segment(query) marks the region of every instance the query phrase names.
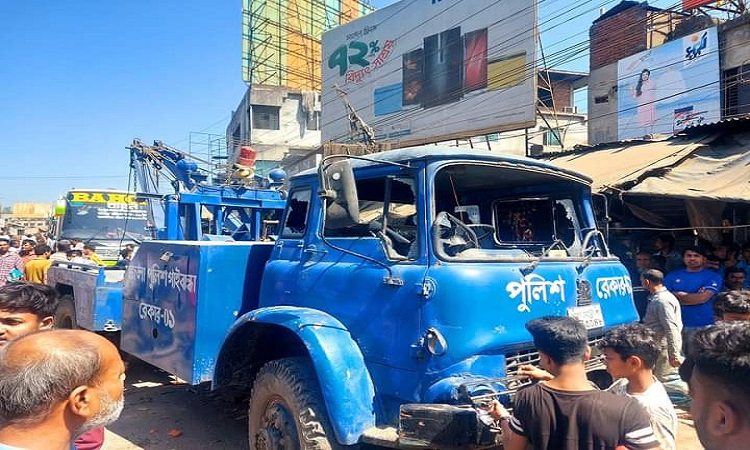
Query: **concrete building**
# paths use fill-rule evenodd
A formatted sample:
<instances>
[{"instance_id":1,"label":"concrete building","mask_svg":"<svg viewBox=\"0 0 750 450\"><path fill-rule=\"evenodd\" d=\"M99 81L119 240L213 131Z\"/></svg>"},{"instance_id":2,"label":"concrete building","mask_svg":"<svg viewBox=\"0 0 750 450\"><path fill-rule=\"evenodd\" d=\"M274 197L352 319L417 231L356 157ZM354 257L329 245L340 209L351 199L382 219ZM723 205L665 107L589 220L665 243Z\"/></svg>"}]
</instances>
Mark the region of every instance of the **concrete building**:
<instances>
[{"instance_id":1,"label":"concrete building","mask_svg":"<svg viewBox=\"0 0 750 450\"><path fill-rule=\"evenodd\" d=\"M262 174L275 167L282 166L290 175L316 165L320 158L321 135L320 130L320 94L314 91L302 91L275 86L251 85L233 114L227 130L228 158L230 162L235 161L241 145L250 145L257 153L256 172ZM537 127L441 143L445 145L488 149L508 154L520 155L550 153L588 144L586 120L586 114L579 112L574 103L574 93L586 87L588 78L587 73L555 70L549 70L538 73L537 104Z\"/></svg>"},{"instance_id":2,"label":"concrete building","mask_svg":"<svg viewBox=\"0 0 750 450\"><path fill-rule=\"evenodd\" d=\"M236 160L240 147L247 144L257 152L256 172L261 174L277 166L287 153L307 153L317 150L320 145L320 94L316 91L303 91L277 86L251 85L247 90L236 110L232 114L227 130L228 159L231 163Z\"/></svg>"},{"instance_id":3,"label":"concrete building","mask_svg":"<svg viewBox=\"0 0 750 450\"><path fill-rule=\"evenodd\" d=\"M242 0L242 68L243 80L248 86L226 129L227 155L230 170L238 155L241 146L249 146L257 152L255 174L265 175L268 170L278 166L285 155L304 155L318 149L321 143L320 122L320 100L322 56L321 36L324 32L370 13L375 9L367 3L359 0Z\"/></svg>"},{"instance_id":4,"label":"concrete building","mask_svg":"<svg viewBox=\"0 0 750 450\"><path fill-rule=\"evenodd\" d=\"M46 203L14 203L12 208L5 208L4 212L0 215L0 228L4 229L6 233L13 235L28 234L36 233L40 227L49 225L49 219L51 212L51 205Z\"/></svg>"},{"instance_id":5,"label":"concrete building","mask_svg":"<svg viewBox=\"0 0 750 450\"><path fill-rule=\"evenodd\" d=\"M591 145L621 140L622 124L617 121L622 112L622 97L628 92L618 92L618 80L622 84L623 74L618 73L618 62L642 51L652 49L713 26L718 26L719 67L719 80L715 80L721 96L721 113L717 120L739 116L750 112L750 85L744 80L750 80L750 47L750 18L745 15L723 22L707 15L665 10L649 6L646 2L624 1L594 20L590 30L590 54L588 108L588 137Z\"/></svg>"}]
</instances>

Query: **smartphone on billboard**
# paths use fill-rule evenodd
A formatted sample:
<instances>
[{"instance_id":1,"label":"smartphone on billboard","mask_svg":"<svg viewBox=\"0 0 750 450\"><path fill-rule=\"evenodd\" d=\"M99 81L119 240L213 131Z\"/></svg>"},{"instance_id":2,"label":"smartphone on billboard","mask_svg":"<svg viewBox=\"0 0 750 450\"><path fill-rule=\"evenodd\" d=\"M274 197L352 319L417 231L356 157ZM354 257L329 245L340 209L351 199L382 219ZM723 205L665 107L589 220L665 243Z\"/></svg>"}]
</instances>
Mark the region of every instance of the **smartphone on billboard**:
<instances>
[{"instance_id":1,"label":"smartphone on billboard","mask_svg":"<svg viewBox=\"0 0 750 450\"><path fill-rule=\"evenodd\" d=\"M488 43L487 28L482 29L469 32L464 35L464 56L463 69L464 67L463 87L465 92L469 92L487 87L487 57Z\"/></svg>"},{"instance_id":2,"label":"smartphone on billboard","mask_svg":"<svg viewBox=\"0 0 750 450\"><path fill-rule=\"evenodd\" d=\"M424 50L420 48L402 55L402 81L403 87L402 102L403 106L418 105L422 102L423 78Z\"/></svg>"},{"instance_id":3,"label":"smartphone on billboard","mask_svg":"<svg viewBox=\"0 0 750 450\"><path fill-rule=\"evenodd\" d=\"M460 99L463 94L462 80L463 76L463 47L460 27L455 27L424 38L424 54L422 107L428 108L454 102Z\"/></svg>"}]
</instances>

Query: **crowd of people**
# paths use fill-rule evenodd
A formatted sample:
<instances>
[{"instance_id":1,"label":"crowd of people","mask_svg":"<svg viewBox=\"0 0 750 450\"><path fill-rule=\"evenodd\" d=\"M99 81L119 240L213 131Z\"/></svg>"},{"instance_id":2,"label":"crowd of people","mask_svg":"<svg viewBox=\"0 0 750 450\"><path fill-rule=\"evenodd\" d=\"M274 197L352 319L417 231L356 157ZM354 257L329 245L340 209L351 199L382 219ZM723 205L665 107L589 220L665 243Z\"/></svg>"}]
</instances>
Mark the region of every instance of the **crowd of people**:
<instances>
[{"instance_id":1,"label":"crowd of people","mask_svg":"<svg viewBox=\"0 0 750 450\"><path fill-rule=\"evenodd\" d=\"M750 242L743 245L725 244L710 247L688 246L678 253L673 236L660 234L654 241L654 251L640 250L633 255L631 272L641 323L621 326L608 331L599 345L607 370L615 381L606 391L601 391L586 379L584 362L590 355L585 327L571 318L549 317L529 322L527 327L540 354L540 367L522 366L519 373L540 381L517 393L512 416L499 402L494 402L490 413L502 423L505 449L676 449L677 418L668 390L684 390L690 397L690 411L701 443L707 450L744 448L750 440L750 308L750 294L747 273L750 262Z\"/></svg>"},{"instance_id":2,"label":"crowd of people","mask_svg":"<svg viewBox=\"0 0 750 450\"><path fill-rule=\"evenodd\" d=\"M750 280L747 275L750 268L750 241L740 245L734 243L714 245L689 246L679 251L675 248L675 238L664 233L654 239L654 252L643 249L636 253L631 266L631 276L634 289L634 299L642 322L657 330L660 336L664 336L663 346L666 350L656 372L663 381L668 375L676 376L675 368L679 366L679 352L689 353L692 337L697 331L713 324L720 319L750 320Z\"/></svg>"},{"instance_id":3,"label":"crowd of people","mask_svg":"<svg viewBox=\"0 0 750 450\"><path fill-rule=\"evenodd\" d=\"M546 317L528 322L527 327L540 354L540 367L523 366L521 373L541 381L519 391L516 396L512 415L499 401L492 402L489 413L501 423L504 450L645 449L676 449L677 417L665 389L653 372L660 349L656 333L644 324L633 324L617 327L609 331L599 345L607 370L616 380L607 390L601 391L587 379L584 362L591 355L586 328L579 321L566 317ZM690 338L690 352L680 366L680 375L689 385L692 402L690 409L699 440L706 450L745 448L750 439L750 331L750 321L721 321L696 331Z\"/></svg>"},{"instance_id":4,"label":"crowd of people","mask_svg":"<svg viewBox=\"0 0 750 450\"><path fill-rule=\"evenodd\" d=\"M15 281L0 287L0 450L99 450L104 442L104 427L118 418L124 404L124 366L116 347L106 339L94 333L81 330L53 330L55 309L58 303L57 293L50 286L26 281Z\"/></svg>"},{"instance_id":5,"label":"crowd of people","mask_svg":"<svg viewBox=\"0 0 750 450\"><path fill-rule=\"evenodd\" d=\"M82 241L62 239L58 241L54 241L45 234L41 232L34 235L12 237L8 235L0 235L0 287L10 281L24 280L40 283L46 283L47 271L54 261L69 262L85 265L96 266L104 266L104 262L96 252L95 247ZM114 265L119 268L126 268L134 253L134 248L133 244L128 244L120 251L120 258Z\"/></svg>"},{"instance_id":6,"label":"crowd of people","mask_svg":"<svg viewBox=\"0 0 750 450\"><path fill-rule=\"evenodd\" d=\"M750 245L740 246L741 256L728 247L717 268L711 266L709 257L723 250L688 247L677 255L669 238L659 236L656 254L640 252L635 257L637 284L647 295L640 322L609 329L595 350L588 345L588 333L582 323L570 317L544 317L525 324L539 353L539 366L522 365L518 373L538 381L516 393L512 414L497 400L491 403L489 414L499 422L505 450L602 449L676 449L678 420L666 385L682 380L691 400L690 410L700 442L707 450L743 448L750 439L750 297L745 269L750 261ZM22 243L18 252L9 251L10 240L0 235L0 270L4 272L0 289L0 449L96 450L103 445L103 427L118 418L123 406L124 367L116 348L108 340L86 331L52 330L58 297L53 289L37 281L14 281L7 277L16 266L7 267L4 261L22 261L20 270L31 278L38 260L64 256L69 262L73 243L60 241L53 255L46 244ZM588 381L585 362L594 350L598 352L614 382L605 391ZM31 247L38 258L20 260Z\"/></svg>"},{"instance_id":7,"label":"crowd of people","mask_svg":"<svg viewBox=\"0 0 750 450\"><path fill-rule=\"evenodd\" d=\"M647 293L639 287L640 274L647 269L656 269L676 280L687 273L688 283L711 282L710 290L717 292L724 290L750 290L750 241L740 244L733 242L714 244L703 242L699 245L677 249L675 238L669 234L661 234L654 238L651 246L644 243L639 249L631 249L632 241L628 238L624 243L614 241L615 252L630 270L634 288L634 296L639 313L642 317L645 310ZM686 259L685 251L690 251L691 260Z\"/></svg>"}]
</instances>

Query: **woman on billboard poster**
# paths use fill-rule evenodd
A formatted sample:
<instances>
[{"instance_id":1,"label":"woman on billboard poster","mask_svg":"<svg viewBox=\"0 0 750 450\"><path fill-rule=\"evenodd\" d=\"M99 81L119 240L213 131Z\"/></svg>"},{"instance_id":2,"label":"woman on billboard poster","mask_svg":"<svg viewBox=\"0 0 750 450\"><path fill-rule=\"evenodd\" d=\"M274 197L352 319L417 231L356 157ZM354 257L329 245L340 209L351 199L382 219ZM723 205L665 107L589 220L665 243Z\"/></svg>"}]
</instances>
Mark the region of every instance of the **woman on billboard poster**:
<instances>
[{"instance_id":1,"label":"woman on billboard poster","mask_svg":"<svg viewBox=\"0 0 750 450\"><path fill-rule=\"evenodd\" d=\"M649 69L643 69L639 75L638 81L633 88L633 96L637 102L637 118L639 126L644 127L649 134L656 120L656 85L654 80L650 77L651 73Z\"/></svg>"}]
</instances>

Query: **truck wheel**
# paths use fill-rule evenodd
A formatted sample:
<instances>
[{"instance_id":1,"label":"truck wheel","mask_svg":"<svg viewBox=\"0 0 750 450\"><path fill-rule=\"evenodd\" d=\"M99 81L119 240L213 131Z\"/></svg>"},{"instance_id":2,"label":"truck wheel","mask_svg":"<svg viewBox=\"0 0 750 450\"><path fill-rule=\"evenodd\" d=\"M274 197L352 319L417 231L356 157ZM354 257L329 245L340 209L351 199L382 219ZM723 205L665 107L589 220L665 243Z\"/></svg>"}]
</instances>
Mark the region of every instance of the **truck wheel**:
<instances>
[{"instance_id":1,"label":"truck wheel","mask_svg":"<svg viewBox=\"0 0 750 450\"><path fill-rule=\"evenodd\" d=\"M54 318L54 326L58 329L78 329L75 310L74 301L72 295L64 295L61 299L55 311Z\"/></svg>"},{"instance_id":2,"label":"truck wheel","mask_svg":"<svg viewBox=\"0 0 750 450\"><path fill-rule=\"evenodd\" d=\"M314 371L309 361L304 358L285 358L267 363L260 370L255 380L250 398L248 418L250 448L254 450L290 450L309 449L326 450L339 448L331 431L324 403L322 399Z\"/></svg>"}]
</instances>

